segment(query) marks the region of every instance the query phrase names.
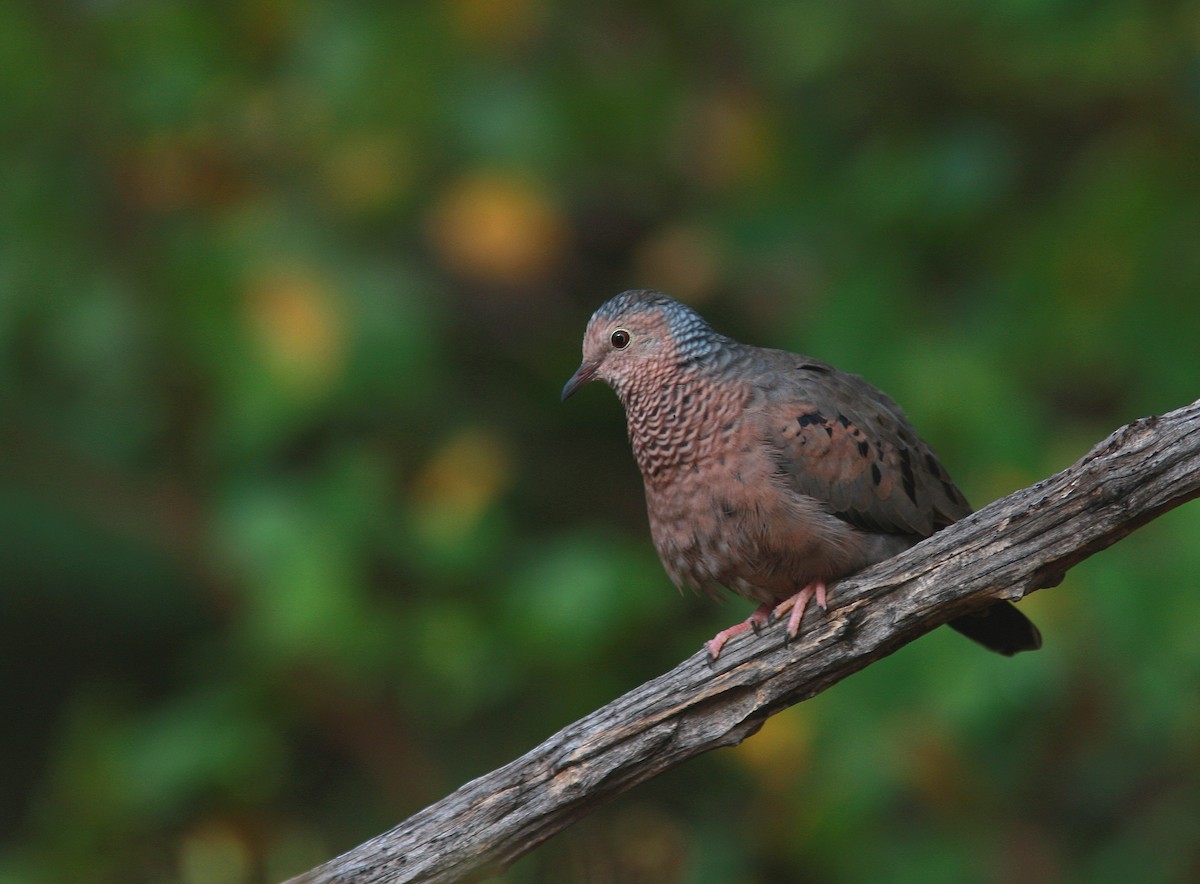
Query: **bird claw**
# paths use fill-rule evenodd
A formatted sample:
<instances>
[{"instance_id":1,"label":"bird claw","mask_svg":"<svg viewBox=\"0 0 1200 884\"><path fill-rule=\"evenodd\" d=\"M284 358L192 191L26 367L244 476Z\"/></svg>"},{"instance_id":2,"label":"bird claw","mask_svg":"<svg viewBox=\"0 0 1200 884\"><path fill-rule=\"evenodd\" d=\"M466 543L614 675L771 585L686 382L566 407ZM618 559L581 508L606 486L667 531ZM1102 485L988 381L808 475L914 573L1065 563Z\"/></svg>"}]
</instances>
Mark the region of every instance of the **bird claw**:
<instances>
[{"instance_id":1,"label":"bird claw","mask_svg":"<svg viewBox=\"0 0 1200 884\"><path fill-rule=\"evenodd\" d=\"M706 651L706 661L709 668L715 667L716 661L724 642L717 643L715 639L709 641L704 644Z\"/></svg>"},{"instance_id":2,"label":"bird claw","mask_svg":"<svg viewBox=\"0 0 1200 884\"><path fill-rule=\"evenodd\" d=\"M770 623L782 619L784 615L788 614L785 638L785 644L798 635L802 618L809 601L814 599L823 611L827 609L826 584L822 581L814 581L804 587L792 596L779 603L770 613Z\"/></svg>"},{"instance_id":3,"label":"bird claw","mask_svg":"<svg viewBox=\"0 0 1200 884\"><path fill-rule=\"evenodd\" d=\"M705 643L709 665L713 665L718 658L725 644L732 638L751 629L757 636L767 620L771 609L770 603L763 603L745 620L723 630L717 633L712 639Z\"/></svg>"},{"instance_id":4,"label":"bird claw","mask_svg":"<svg viewBox=\"0 0 1200 884\"><path fill-rule=\"evenodd\" d=\"M747 631L753 631L755 635L759 635L764 626L770 626L787 615L787 628L785 634L785 645L797 637L804 610L813 598L823 611L827 609L826 588L824 581L814 581L790 597L773 606L769 603L763 603L745 620L720 631L704 645L710 667L714 665L726 643L731 639Z\"/></svg>"}]
</instances>

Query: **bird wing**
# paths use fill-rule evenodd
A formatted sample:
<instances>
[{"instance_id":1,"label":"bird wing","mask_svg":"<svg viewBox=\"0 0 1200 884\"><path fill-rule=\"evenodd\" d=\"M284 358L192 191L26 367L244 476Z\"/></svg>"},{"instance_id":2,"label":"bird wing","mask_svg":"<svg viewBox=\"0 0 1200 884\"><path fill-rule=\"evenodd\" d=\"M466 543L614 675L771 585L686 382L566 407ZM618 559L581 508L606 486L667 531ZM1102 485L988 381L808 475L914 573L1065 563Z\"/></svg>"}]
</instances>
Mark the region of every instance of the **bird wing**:
<instances>
[{"instance_id":1,"label":"bird wing","mask_svg":"<svg viewBox=\"0 0 1200 884\"><path fill-rule=\"evenodd\" d=\"M971 508L931 448L917 435L901 409L888 396L859 377L815 360L782 351L760 350L752 358L763 363L751 376L757 377L753 399L760 430L776 463L776 474L785 487L825 502L832 513L863 530L925 537L971 512Z\"/></svg>"}]
</instances>

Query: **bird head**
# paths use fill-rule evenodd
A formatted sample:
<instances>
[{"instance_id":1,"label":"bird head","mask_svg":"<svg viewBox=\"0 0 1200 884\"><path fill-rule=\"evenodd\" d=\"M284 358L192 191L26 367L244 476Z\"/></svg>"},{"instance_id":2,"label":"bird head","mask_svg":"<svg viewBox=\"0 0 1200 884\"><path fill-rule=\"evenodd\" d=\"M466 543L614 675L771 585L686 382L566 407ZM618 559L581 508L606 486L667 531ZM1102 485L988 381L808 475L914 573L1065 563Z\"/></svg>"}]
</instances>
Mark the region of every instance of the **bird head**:
<instances>
[{"instance_id":1,"label":"bird head","mask_svg":"<svg viewBox=\"0 0 1200 884\"><path fill-rule=\"evenodd\" d=\"M712 350L714 344L722 340L694 310L664 294L649 290L630 290L615 296L598 308L589 321L583 340L583 362L564 387L561 395L564 400L589 381L600 378L622 395L633 386L665 377L668 372L701 358Z\"/></svg>"}]
</instances>

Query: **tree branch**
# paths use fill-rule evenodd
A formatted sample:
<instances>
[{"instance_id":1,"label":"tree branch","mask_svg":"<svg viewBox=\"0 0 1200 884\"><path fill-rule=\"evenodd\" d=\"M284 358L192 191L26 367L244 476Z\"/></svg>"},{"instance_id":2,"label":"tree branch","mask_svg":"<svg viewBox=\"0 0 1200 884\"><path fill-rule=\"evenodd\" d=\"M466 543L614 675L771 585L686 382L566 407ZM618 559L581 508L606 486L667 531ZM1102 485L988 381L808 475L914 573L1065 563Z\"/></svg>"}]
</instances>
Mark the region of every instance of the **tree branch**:
<instances>
[{"instance_id":1,"label":"tree branch","mask_svg":"<svg viewBox=\"0 0 1200 884\"><path fill-rule=\"evenodd\" d=\"M1119 540L1162 513L1200 495L1200 403L1164 415L1141 419L1114 432L1071 468L995 502L904 553L839 583L824 617L815 607L806 617L801 640L784 645L782 623L730 643L713 669L701 653L564 729L522 757L467 784L387 832L298 877L292 882L394 882L456 880L505 866L611 798L710 749L737 744L756 731L769 716L815 694L958 615L998 599L1016 600L1038 589L1057 585L1070 567Z\"/></svg>"}]
</instances>

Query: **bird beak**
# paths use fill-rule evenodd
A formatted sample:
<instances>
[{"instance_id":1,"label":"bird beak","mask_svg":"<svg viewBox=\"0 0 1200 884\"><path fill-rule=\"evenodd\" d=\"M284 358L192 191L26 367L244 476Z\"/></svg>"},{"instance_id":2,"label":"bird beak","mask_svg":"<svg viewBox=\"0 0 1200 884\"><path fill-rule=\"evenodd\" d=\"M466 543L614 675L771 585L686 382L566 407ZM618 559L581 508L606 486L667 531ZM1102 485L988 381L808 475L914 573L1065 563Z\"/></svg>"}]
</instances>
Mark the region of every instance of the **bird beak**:
<instances>
[{"instance_id":1,"label":"bird beak","mask_svg":"<svg viewBox=\"0 0 1200 884\"><path fill-rule=\"evenodd\" d=\"M564 386L561 395L561 400L565 401L570 396L574 393L582 386L593 379L599 367L599 362L584 362L579 368L571 377Z\"/></svg>"}]
</instances>

